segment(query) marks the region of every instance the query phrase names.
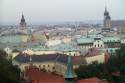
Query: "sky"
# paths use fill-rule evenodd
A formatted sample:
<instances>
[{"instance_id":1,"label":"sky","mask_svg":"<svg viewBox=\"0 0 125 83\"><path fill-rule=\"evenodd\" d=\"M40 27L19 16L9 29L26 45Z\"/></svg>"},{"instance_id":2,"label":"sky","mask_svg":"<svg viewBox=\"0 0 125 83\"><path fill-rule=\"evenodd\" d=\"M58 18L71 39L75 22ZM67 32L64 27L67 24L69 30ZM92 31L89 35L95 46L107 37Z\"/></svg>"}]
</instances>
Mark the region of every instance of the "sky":
<instances>
[{"instance_id":1,"label":"sky","mask_svg":"<svg viewBox=\"0 0 125 83\"><path fill-rule=\"evenodd\" d=\"M0 23L13 23L17 24L19 23L21 18L21 14L23 13L25 17L27 23L34 23L51 22L57 22L74 21L78 21L95 20L103 20L103 15L105 7L106 5L107 7L107 8L110 13L111 18L114 20L124 20L125 18L125 0L0 0Z\"/></svg>"}]
</instances>

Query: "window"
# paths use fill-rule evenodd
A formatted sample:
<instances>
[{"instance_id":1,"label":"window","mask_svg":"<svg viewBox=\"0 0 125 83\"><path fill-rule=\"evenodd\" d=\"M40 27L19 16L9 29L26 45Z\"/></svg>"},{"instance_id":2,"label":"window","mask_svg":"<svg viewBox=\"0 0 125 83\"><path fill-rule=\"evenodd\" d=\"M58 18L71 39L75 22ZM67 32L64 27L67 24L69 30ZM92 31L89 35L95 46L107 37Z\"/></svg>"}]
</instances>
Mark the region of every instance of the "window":
<instances>
[{"instance_id":1,"label":"window","mask_svg":"<svg viewBox=\"0 0 125 83\"><path fill-rule=\"evenodd\" d=\"M45 65L42 66L45 67Z\"/></svg>"},{"instance_id":2,"label":"window","mask_svg":"<svg viewBox=\"0 0 125 83\"><path fill-rule=\"evenodd\" d=\"M55 67L52 67L52 69L55 69Z\"/></svg>"},{"instance_id":3,"label":"window","mask_svg":"<svg viewBox=\"0 0 125 83\"><path fill-rule=\"evenodd\" d=\"M98 46L99 48L99 43Z\"/></svg>"}]
</instances>

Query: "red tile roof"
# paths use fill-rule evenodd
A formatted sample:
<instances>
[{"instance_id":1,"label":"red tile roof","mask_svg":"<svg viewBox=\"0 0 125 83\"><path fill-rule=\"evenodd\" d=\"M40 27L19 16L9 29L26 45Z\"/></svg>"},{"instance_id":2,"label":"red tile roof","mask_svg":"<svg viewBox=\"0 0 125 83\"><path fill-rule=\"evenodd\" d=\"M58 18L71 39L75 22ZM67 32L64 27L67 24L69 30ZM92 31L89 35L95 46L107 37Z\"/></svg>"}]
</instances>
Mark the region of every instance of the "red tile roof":
<instances>
[{"instance_id":1,"label":"red tile roof","mask_svg":"<svg viewBox=\"0 0 125 83\"><path fill-rule=\"evenodd\" d=\"M77 83L108 83L108 81L106 80L101 80L96 77L91 77L93 78L89 78L80 80L79 79Z\"/></svg>"},{"instance_id":2,"label":"red tile roof","mask_svg":"<svg viewBox=\"0 0 125 83\"><path fill-rule=\"evenodd\" d=\"M37 68L33 66L29 66L31 67L27 69L25 73L26 79L25 78L24 83L30 83L29 80L29 79L32 80L32 83L65 83L65 79L61 76L49 73L41 71ZM101 80L95 77L93 77L91 78L79 80L78 81L77 83L99 83ZM107 83L109 82L105 80L105 81L102 82Z\"/></svg>"},{"instance_id":3,"label":"red tile roof","mask_svg":"<svg viewBox=\"0 0 125 83\"><path fill-rule=\"evenodd\" d=\"M78 83L100 83L100 80L98 78L94 77L93 78L83 79L78 81Z\"/></svg>"},{"instance_id":4,"label":"red tile roof","mask_svg":"<svg viewBox=\"0 0 125 83\"><path fill-rule=\"evenodd\" d=\"M32 83L65 83L65 79L62 77L58 75L54 75L46 72L41 71L37 68L29 68L26 72L26 77L30 78L32 81ZM25 79L25 83L29 83L28 80L29 82L28 78L26 81Z\"/></svg>"}]
</instances>

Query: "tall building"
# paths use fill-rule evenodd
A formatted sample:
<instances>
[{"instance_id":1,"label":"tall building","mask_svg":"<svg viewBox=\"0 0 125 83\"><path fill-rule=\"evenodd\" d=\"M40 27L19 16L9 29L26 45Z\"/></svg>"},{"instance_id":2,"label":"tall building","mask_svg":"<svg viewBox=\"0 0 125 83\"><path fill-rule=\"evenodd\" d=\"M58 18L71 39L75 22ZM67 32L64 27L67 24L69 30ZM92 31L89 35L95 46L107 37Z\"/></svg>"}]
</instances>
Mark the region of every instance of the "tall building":
<instances>
[{"instance_id":1,"label":"tall building","mask_svg":"<svg viewBox=\"0 0 125 83\"><path fill-rule=\"evenodd\" d=\"M111 18L108 11L107 12L107 8L105 6L104 17L104 25L103 23L104 28L111 28Z\"/></svg>"},{"instance_id":2,"label":"tall building","mask_svg":"<svg viewBox=\"0 0 125 83\"><path fill-rule=\"evenodd\" d=\"M22 17L20 23L20 31L23 33L27 33L27 25L25 21L24 15L22 13Z\"/></svg>"}]
</instances>

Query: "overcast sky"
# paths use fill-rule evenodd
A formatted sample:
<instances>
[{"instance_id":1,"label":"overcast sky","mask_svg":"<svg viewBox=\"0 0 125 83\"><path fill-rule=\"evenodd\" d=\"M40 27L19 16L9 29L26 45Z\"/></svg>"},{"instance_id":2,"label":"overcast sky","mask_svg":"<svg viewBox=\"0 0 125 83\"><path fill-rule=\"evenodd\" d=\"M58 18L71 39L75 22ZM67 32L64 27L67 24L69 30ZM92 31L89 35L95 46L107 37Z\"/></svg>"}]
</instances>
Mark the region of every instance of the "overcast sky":
<instances>
[{"instance_id":1,"label":"overcast sky","mask_svg":"<svg viewBox=\"0 0 125 83\"><path fill-rule=\"evenodd\" d=\"M23 11L25 18L28 23L39 22L55 22L60 21L58 22L67 21L77 21L94 20L103 20L103 14L105 6L106 4L108 9L108 10L110 13L112 19L125 19L125 0L0 0L0 23L19 23L20 21L21 15Z\"/></svg>"}]
</instances>

